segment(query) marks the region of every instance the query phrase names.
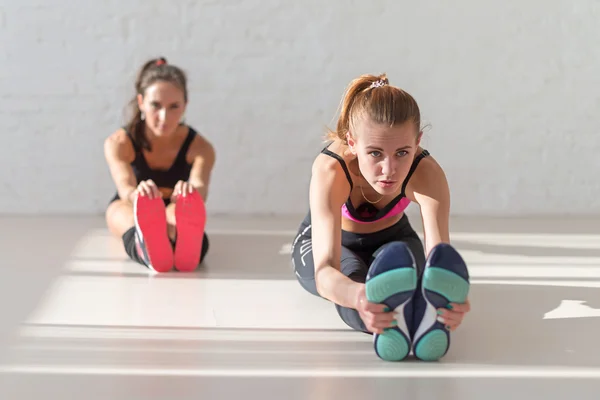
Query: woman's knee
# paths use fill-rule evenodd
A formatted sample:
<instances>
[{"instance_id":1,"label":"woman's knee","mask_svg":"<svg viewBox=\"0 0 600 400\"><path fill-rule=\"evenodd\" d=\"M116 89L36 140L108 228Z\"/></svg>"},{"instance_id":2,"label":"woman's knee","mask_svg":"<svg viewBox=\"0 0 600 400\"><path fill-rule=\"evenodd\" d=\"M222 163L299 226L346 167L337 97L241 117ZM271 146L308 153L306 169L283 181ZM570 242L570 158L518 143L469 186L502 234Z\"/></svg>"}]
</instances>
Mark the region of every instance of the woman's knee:
<instances>
[{"instance_id":1,"label":"woman's knee","mask_svg":"<svg viewBox=\"0 0 600 400\"><path fill-rule=\"evenodd\" d=\"M107 208L105 214L105 219L109 230L114 236L120 237L132 227L134 226L133 208L131 204L121 200L114 200Z\"/></svg>"}]
</instances>

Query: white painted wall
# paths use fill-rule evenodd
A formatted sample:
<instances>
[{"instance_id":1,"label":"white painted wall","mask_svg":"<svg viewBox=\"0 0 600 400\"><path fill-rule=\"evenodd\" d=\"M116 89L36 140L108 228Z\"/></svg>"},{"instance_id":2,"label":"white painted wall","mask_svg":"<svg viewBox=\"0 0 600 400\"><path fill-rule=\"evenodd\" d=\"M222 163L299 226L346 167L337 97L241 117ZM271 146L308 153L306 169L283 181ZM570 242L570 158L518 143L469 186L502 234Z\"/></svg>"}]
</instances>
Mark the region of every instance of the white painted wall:
<instances>
[{"instance_id":1,"label":"white painted wall","mask_svg":"<svg viewBox=\"0 0 600 400\"><path fill-rule=\"evenodd\" d=\"M392 84L404 87L419 100L424 117L432 126L424 143L445 168L452 186L454 215L600 213L600 139L600 3L595 0L537 0L494 2L469 0L454 2L307 0L295 2L269 0L213 1L108 0L72 2L65 0L0 0L0 126L3 144L0 148L0 213L101 213L114 190L102 154L102 140L122 123L122 109L133 93L133 75L145 59L163 54L190 74L191 102L186 119L213 141L219 154L208 208L213 213L303 213L306 209L310 164L319 147L325 124L331 123L344 86L358 74L388 72Z\"/></svg>"}]
</instances>

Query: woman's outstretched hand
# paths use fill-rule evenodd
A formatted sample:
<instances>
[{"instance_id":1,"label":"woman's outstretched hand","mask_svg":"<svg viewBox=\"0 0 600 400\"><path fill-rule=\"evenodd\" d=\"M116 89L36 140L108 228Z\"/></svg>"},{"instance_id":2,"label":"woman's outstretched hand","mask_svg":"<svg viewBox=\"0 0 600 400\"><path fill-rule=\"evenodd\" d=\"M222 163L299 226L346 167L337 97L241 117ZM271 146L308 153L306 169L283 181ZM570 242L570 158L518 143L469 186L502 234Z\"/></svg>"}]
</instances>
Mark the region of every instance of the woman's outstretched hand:
<instances>
[{"instance_id":1,"label":"woman's outstretched hand","mask_svg":"<svg viewBox=\"0 0 600 400\"><path fill-rule=\"evenodd\" d=\"M388 311L386 305L373 303L368 302L365 291L365 285L361 285L361 287L357 294L355 310L357 310L368 331L379 334L383 333L384 329L392 327L396 325L395 314L393 311Z\"/></svg>"},{"instance_id":2,"label":"woman's outstretched hand","mask_svg":"<svg viewBox=\"0 0 600 400\"><path fill-rule=\"evenodd\" d=\"M470 310L470 304L469 299L466 299L465 303L460 304L458 303L450 303L451 309L438 309L438 320L445 324L446 328L450 331L454 331L459 327L463 320L465 316Z\"/></svg>"}]
</instances>

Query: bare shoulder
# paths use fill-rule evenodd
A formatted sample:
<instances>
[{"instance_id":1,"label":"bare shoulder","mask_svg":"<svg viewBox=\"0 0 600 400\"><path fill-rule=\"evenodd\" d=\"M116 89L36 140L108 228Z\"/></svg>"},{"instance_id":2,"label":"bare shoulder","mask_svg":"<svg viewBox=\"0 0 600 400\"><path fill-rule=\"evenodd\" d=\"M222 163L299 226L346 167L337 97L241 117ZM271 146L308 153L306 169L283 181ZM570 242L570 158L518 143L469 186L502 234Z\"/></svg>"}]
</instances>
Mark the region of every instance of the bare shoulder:
<instances>
[{"instance_id":1,"label":"bare shoulder","mask_svg":"<svg viewBox=\"0 0 600 400\"><path fill-rule=\"evenodd\" d=\"M315 158L312 169L313 173L318 172L342 174L345 180L346 178L345 172L340 161L330 154L325 154L324 152L320 152ZM327 151L340 158L346 165L348 167L351 161L345 151L345 148L337 140L327 147Z\"/></svg>"},{"instance_id":2,"label":"bare shoulder","mask_svg":"<svg viewBox=\"0 0 600 400\"><path fill-rule=\"evenodd\" d=\"M188 151L187 158L188 162L193 162L197 157L201 157L206 159L213 160L215 159L216 153L215 149L212 143L203 135L195 130L195 136L191 143Z\"/></svg>"},{"instance_id":3,"label":"bare shoulder","mask_svg":"<svg viewBox=\"0 0 600 400\"><path fill-rule=\"evenodd\" d=\"M114 159L131 162L135 157L135 151L132 143L124 129L120 128L107 137L104 142L104 152L107 159Z\"/></svg>"},{"instance_id":4,"label":"bare shoulder","mask_svg":"<svg viewBox=\"0 0 600 400\"><path fill-rule=\"evenodd\" d=\"M312 170L312 174L319 174L324 173L328 174L331 173L335 173L340 165L338 161L332 157L324 154L320 153L313 159Z\"/></svg>"},{"instance_id":5,"label":"bare shoulder","mask_svg":"<svg viewBox=\"0 0 600 400\"><path fill-rule=\"evenodd\" d=\"M408 183L406 189L406 194L412 201L421 202L426 198L431 198L440 201L446 201L449 191L446 175L442 167L432 154L422 158L418 165Z\"/></svg>"},{"instance_id":6,"label":"bare shoulder","mask_svg":"<svg viewBox=\"0 0 600 400\"><path fill-rule=\"evenodd\" d=\"M430 154L422 159L419 164L415 171L411 180L418 184L434 184L439 183L440 178L445 180L445 173L443 169L434 156Z\"/></svg>"},{"instance_id":7,"label":"bare shoulder","mask_svg":"<svg viewBox=\"0 0 600 400\"><path fill-rule=\"evenodd\" d=\"M341 172L343 175L343 170L339 161L333 157L320 152L315 158L312 165L312 175L327 176L332 178L336 176Z\"/></svg>"},{"instance_id":8,"label":"bare shoulder","mask_svg":"<svg viewBox=\"0 0 600 400\"><path fill-rule=\"evenodd\" d=\"M329 155L321 153L315 157L312 165L311 174L311 188L313 192L319 193L321 198L326 198L333 202L343 204L350 192L350 184L339 160Z\"/></svg>"}]
</instances>

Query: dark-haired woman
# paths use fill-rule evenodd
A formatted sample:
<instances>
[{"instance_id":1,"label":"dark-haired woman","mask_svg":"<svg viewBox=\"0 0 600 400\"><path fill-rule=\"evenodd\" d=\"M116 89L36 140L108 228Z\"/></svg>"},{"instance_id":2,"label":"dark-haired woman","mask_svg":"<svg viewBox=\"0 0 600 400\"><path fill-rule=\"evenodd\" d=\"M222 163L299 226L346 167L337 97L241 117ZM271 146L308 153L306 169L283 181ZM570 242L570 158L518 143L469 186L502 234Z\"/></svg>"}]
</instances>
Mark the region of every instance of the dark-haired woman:
<instances>
[{"instance_id":1,"label":"dark-haired woman","mask_svg":"<svg viewBox=\"0 0 600 400\"><path fill-rule=\"evenodd\" d=\"M131 102L131 117L126 125L109 136L104 143L104 154L117 191L106 211L106 220L110 232L122 240L126 252L131 259L157 272L168 272L174 268L180 271L192 271L202 262L208 250L208 239L205 232L206 214L205 206L211 173L215 162L215 151L210 142L191 127L182 122L188 101L187 80L185 73L177 66L169 64L164 57L147 61L142 67L135 82L136 95Z\"/></svg>"}]
</instances>

